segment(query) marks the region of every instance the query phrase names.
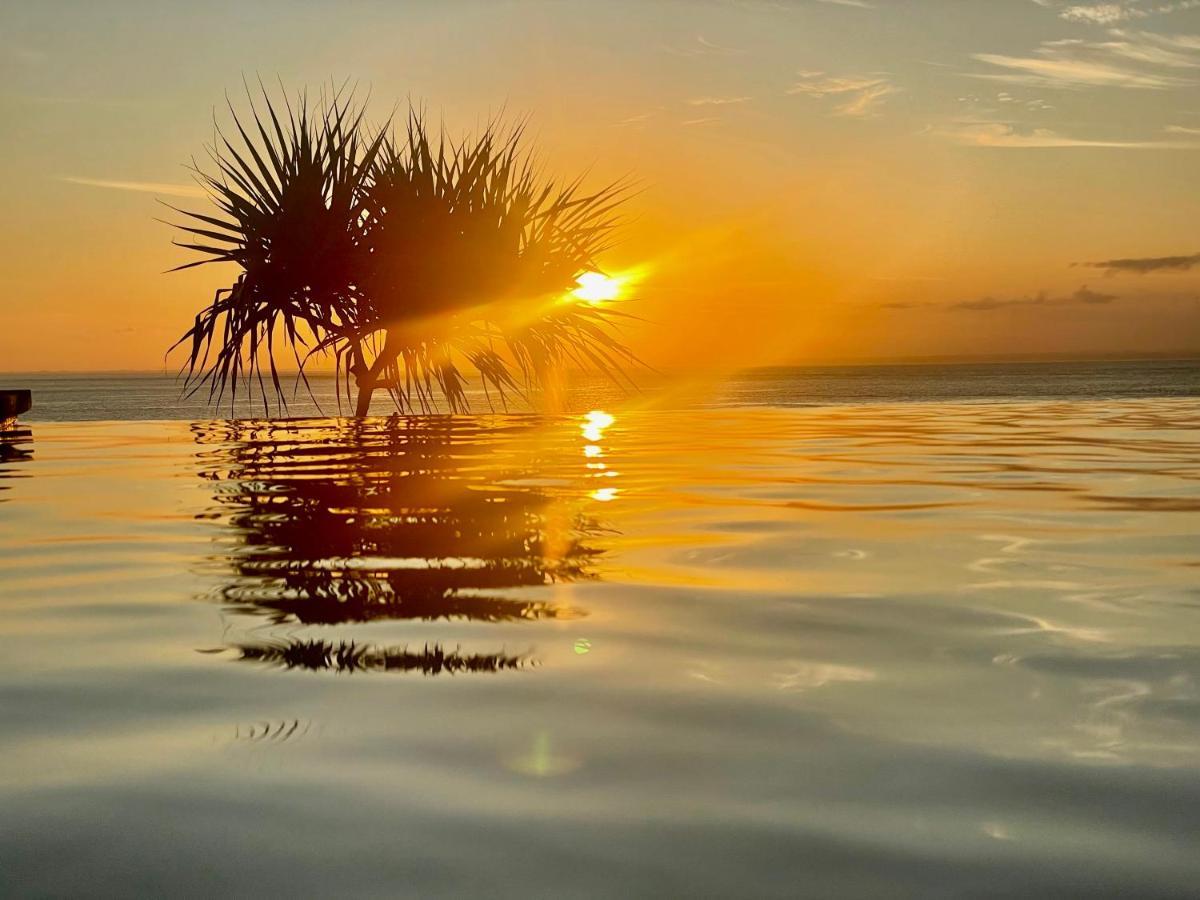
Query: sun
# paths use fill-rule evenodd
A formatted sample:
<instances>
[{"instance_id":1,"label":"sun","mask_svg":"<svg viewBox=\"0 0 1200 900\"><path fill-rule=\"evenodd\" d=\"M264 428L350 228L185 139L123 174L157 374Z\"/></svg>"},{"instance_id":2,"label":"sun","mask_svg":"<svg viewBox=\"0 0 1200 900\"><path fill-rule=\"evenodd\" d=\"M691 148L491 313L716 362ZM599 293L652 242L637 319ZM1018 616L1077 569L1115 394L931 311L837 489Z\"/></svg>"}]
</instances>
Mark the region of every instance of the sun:
<instances>
[{"instance_id":1,"label":"sun","mask_svg":"<svg viewBox=\"0 0 1200 900\"><path fill-rule=\"evenodd\" d=\"M576 279L577 287L570 292L573 297L594 304L615 300L620 293L621 281L599 272L585 272Z\"/></svg>"}]
</instances>

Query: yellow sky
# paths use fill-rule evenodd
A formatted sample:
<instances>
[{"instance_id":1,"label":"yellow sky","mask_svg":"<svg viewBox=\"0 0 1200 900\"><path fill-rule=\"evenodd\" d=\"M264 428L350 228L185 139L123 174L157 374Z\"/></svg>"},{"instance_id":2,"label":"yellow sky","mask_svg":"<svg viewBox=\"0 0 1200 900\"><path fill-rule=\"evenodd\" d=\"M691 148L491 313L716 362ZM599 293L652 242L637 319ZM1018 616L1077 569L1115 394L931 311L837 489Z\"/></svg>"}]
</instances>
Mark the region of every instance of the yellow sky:
<instances>
[{"instance_id":1,"label":"yellow sky","mask_svg":"<svg viewBox=\"0 0 1200 900\"><path fill-rule=\"evenodd\" d=\"M645 271L629 310L647 319L630 334L641 356L660 367L822 362L827 360L1042 353L1200 352L1200 220L1200 2L1069 3L1056 0L795 0L791 2L279 2L249 3L9 3L0 14L0 157L5 215L0 226L0 268L6 285L0 322L0 370L152 368L226 275L212 267L162 274L189 257L171 243L155 197L200 209L182 165L211 139L213 109L257 72L294 87L347 77L369 87L380 117L411 96L458 130L499 109L532 114L532 132L550 171L570 174L589 165L597 183L630 173L644 185L610 268ZM1108 268L1078 264L1130 260Z\"/></svg>"}]
</instances>

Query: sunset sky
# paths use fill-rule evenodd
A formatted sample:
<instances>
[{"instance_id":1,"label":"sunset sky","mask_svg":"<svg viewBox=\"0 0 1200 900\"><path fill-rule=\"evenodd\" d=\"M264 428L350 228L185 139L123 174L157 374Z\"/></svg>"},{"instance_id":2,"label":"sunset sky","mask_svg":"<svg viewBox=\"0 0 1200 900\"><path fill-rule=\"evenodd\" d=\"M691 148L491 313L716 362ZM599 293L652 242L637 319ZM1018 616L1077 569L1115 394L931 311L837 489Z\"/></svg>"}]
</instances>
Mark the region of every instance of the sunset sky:
<instances>
[{"instance_id":1,"label":"sunset sky","mask_svg":"<svg viewBox=\"0 0 1200 900\"><path fill-rule=\"evenodd\" d=\"M153 369L227 274L213 267L162 274L190 257L175 246L156 198L198 209L204 205L183 164L202 155L227 92L243 108L242 75L296 87L357 81L379 119L410 96L459 132L500 109L531 116L531 130L549 171L570 175L590 166L595 185L628 173L641 183L622 242L607 260L610 270L643 272L628 309L647 320L629 335L643 358L662 367L1000 355L1200 352L1200 0L1074 3L1057 0L866 0L514 2L64 2L6 3L0 13L0 76L3 314L0 318L0 370Z\"/></svg>"}]
</instances>

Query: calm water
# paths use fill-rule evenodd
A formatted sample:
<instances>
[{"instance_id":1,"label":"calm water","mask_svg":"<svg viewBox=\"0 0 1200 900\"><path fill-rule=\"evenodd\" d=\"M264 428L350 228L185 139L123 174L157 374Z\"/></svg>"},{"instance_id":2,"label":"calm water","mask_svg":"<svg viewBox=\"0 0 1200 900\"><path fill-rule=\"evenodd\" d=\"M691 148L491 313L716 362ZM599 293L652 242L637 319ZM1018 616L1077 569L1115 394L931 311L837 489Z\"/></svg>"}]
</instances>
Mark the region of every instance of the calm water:
<instances>
[{"instance_id":1,"label":"calm water","mask_svg":"<svg viewBox=\"0 0 1200 900\"><path fill-rule=\"evenodd\" d=\"M1066 390L1042 399L847 403L815 407L811 373L733 382L715 405L648 411L643 401L615 401L600 415L350 420L29 422L32 434L0 460L0 894L684 896L1195 896L1200 865L1200 398L1152 395L1153 371L1119 390L1092 382L1092 400ZM895 375L879 373L839 391L889 390ZM1167 379L1184 395L1195 366ZM940 389L978 397L960 382Z\"/></svg>"},{"instance_id":2,"label":"calm water","mask_svg":"<svg viewBox=\"0 0 1200 900\"><path fill-rule=\"evenodd\" d=\"M714 406L795 406L988 400L1094 400L1151 397L1200 397L1200 359L1185 360L781 368L756 369L727 378L664 376L651 372L637 373L638 404L678 408L708 408ZM19 374L0 375L0 385L32 388L36 405L25 421L204 419L215 415L206 391L185 396L181 382L169 374ZM267 410L272 415L333 416L350 414L354 407L330 375L313 375L307 385L285 378L287 410L272 401ZM601 379L578 381L565 396L566 408L581 412L631 403L629 393ZM226 398L218 412L223 416L252 417L266 414L261 395L244 387L236 398ZM474 409L499 412L530 412L529 404L515 397L507 410L491 410L482 389L468 390ZM377 395L371 412L386 416L395 410L383 393Z\"/></svg>"}]
</instances>

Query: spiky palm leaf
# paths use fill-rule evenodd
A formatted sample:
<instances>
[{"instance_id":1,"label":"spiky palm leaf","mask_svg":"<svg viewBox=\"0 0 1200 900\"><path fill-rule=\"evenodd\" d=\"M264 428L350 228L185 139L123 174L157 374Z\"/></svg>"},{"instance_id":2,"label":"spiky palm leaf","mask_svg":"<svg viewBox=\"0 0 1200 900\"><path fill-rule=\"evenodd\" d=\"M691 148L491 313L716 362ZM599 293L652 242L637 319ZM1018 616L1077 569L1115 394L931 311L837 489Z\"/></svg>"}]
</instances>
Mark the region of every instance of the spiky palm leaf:
<instances>
[{"instance_id":1,"label":"spiky palm leaf","mask_svg":"<svg viewBox=\"0 0 1200 900\"><path fill-rule=\"evenodd\" d=\"M275 397L285 403L275 355L275 337L284 337L303 373L299 347L335 334L355 321L356 298L354 264L361 182L382 140L364 141L361 135L362 111L343 90L314 107L303 93L294 105L285 98L280 109L263 90L264 112L251 100L251 122L244 122L230 106L236 136L231 139L219 130L210 154L217 171L211 175L192 167L220 213L216 216L176 209L194 222L177 226L192 236L179 245L205 255L176 269L230 261L242 270L231 285L220 289L177 344L190 344L186 382L193 391L207 385L210 399L219 399L228 391L235 400L241 378L256 379L266 406L265 361Z\"/></svg>"}]
</instances>

